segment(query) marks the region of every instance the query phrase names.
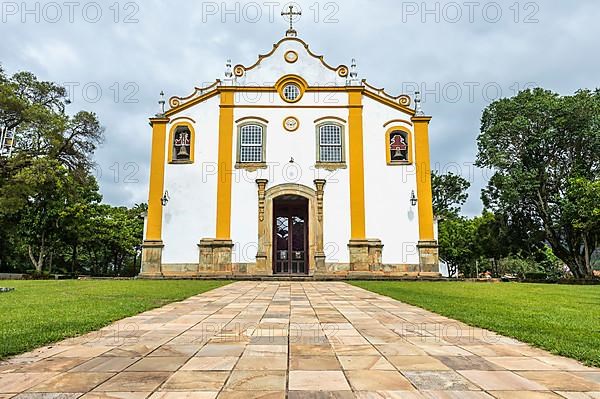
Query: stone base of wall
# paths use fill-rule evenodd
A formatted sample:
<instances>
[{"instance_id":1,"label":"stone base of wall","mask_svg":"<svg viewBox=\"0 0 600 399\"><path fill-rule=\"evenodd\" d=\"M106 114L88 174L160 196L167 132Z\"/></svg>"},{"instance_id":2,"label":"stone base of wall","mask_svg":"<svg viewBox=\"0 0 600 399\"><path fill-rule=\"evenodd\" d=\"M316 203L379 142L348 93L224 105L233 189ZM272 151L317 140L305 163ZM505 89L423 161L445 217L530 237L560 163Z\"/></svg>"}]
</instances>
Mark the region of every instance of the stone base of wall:
<instances>
[{"instance_id":1,"label":"stone base of wall","mask_svg":"<svg viewBox=\"0 0 600 399\"><path fill-rule=\"evenodd\" d=\"M246 263L232 263L233 242L229 240L207 239L202 239L198 245L199 249L199 262L191 264L162 264L162 251L164 246L161 241L145 241L142 253L142 271L138 277L142 278L285 278L291 276L281 275L273 275L272 268L264 254L257 254L256 262ZM383 246L380 240L374 239L366 240L352 240L348 245L351 261L347 263L325 262L325 254L317 253L307 275L293 277L319 280L326 279L388 278L409 277L419 278L424 277L437 278L441 276L439 272L439 258L437 241L422 241L418 243L419 257L419 264L382 264L382 252Z\"/></svg>"},{"instance_id":2,"label":"stone base of wall","mask_svg":"<svg viewBox=\"0 0 600 399\"><path fill-rule=\"evenodd\" d=\"M162 241L149 241L147 240L143 242L142 249L142 257L140 277L151 278L162 276L162 252L164 245Z\"/></svg>"},{"instance_id":3,"label":"stone base of wall","mask_svg":"<svg viewBox=\"0 0 600 399\"><path fill-rule=\"evenodd\" d=\"M230 274L233 272L232 265L232 257L233 241L208 238L200 239L199 248L199 258L198 273L205 273Z\"/></svg>"},{"instance_id":4,"label":"stone base of wall","mask_svg":"<svg viewBox=\"0 0 600 399\"><path fill-rule=\"evenodd\" d=\"M348 245L350 261L350 271L361 272L369 272L372 267L379 267L382 262L382 255L383 245L380 239L368 239L366 240L350 240Z\"/></svg>"},{"instance_id":5,"label":"stone base of wall","mask_svg":"<svg viewBox=\"0 0 600 399\"><path fill-rule=\"evenodd\" d=\"M420 241L417 246L419 253L419 259L421 271L426 272L433 272L431 271L439 272L439 246L437 241Z\"/></svg>"},{"instance_id":6,"label":"stone base of wall","mask_svg":"<svg viewBox=\"0 0 600 399\"><path fill-rule=\"evenodd\" d=\"M337 279L386 278L413 277L411 278L426 277L436 278L441 276L435 267L424 269L417 264L383 264L369 267L369 270L359 271L351 270L349 263L337 263L327 262L323 273L316 270L309 270L309 274L305 276L293 276L293 278L302 278L318 280ZM255 278L259 279L266 278L285 278L291 276L281 275L274 275L270 269L267 273L255 273L260 267L255 263L231 263L229 268L222 267L216 268L201 268L199 264L162 264L162 274L155 275L141 274L139 278L225 278Z\"/></svg>"}]
</instances>

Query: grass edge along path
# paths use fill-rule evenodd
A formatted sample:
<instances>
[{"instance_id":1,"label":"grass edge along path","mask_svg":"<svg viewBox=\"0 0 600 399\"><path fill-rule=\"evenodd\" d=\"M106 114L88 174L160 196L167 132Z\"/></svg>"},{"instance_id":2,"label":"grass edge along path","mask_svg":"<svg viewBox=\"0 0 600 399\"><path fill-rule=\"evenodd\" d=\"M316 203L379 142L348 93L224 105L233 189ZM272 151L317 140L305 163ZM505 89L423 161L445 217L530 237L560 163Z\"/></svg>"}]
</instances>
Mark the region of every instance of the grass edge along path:
<instances>
[{"instance_id":1,"label":"grass edge along path","mask_svg":"<svg viewBox=\"0 0 600 399\"><path fill-rule=\"evenodd\" d=\"M75 337L104 327L116 321L227 285L230 281L172 280L161 281L143 280L93 280L43 281L4 281L0 282L2 286L15 288L14 292L0 293L0 359L19 354L69 338Z\"/></svg>"},{"instance_id":2,"label":"grass edge along path","mask_svg":"<svg viewBox=\"0 0 600 399\"><path fill-rule=\"evenodd\" d=\"M356 281L349 284L404 302L465 323L472 326L486 329L524 342L558 355L569 357L580 361L589 366L600 367L600 286L559 285L539 284L451 282L404 282Z\"/></svg>"}]
</instances>

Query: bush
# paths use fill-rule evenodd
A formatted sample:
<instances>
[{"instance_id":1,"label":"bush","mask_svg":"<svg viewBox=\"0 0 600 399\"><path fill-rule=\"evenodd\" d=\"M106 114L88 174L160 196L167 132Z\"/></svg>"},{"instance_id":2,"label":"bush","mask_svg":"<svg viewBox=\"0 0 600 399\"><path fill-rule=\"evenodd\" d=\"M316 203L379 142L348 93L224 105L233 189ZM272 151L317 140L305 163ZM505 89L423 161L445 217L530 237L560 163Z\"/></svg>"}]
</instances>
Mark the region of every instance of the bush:
<instances>
[{"instance_id":1,"label":"bush","mask_svg":"<svg viewBox=\"0 0 600 399\"><path fill-rule=\"evenodd\" d=\"M28 270L27 273L24 278L26 279L33 280L47 280L51 278L51 277L50 273L44 271L40 272L36 270Z\"/></svg>"},{"instance_id":2,"label":"bush","mask_svg":"<svg viewBox=\"0 0 600 399\"><path fill-rule=\"evenodd\" d=\"M537 274L535 273L543 274L545 279L546 274L538 263L532 260L527 258L513 257L508 257L500 260L499 263L500 269L502 274L509 274L517 276L520 278L526 278L526 274Z\"/></svg>"},{"instance_id":3,"label":"bush","mask_svg":"<svg viewBox=\"0 0 600 399\"><path fill-rule=\"evenodd\" d=\"M529 272L524 274L525 279L527 280L540 281L545 280L549 277L548 276L545 272Z\"/></svg>"}]
</instances>

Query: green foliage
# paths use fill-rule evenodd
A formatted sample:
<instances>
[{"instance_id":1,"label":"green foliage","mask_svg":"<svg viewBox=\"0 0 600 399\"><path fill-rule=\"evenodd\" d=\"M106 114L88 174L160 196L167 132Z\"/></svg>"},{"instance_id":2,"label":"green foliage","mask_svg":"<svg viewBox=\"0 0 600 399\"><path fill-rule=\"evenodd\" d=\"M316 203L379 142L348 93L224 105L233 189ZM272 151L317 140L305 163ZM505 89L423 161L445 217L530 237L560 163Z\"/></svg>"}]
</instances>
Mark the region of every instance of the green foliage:
<instances>
[{"instance_id":1,"label":"green foliage","mask_svg":"<svg viewBox=\"0 0 600 399\"><path fill-rule=\"evenodd\" d=\"M457 216L440 220L439 227L438 241L440 246L439 253L440 259L447 264L450 276L456 276L460 270L463 274L476 257L474 249L475 227L473 221L467 218Z\"/></svg>"},{"instance_id":2,"label":"green foliage","mask_svg":"<svg viewBox=\"0 0 600 399\"><path fill-rule=\"evenodd\" d=\"M0 246L0 271L25 272L33 266L36 275L52 272L77 274L134 275L142 236L143 222L140 216L144 209L139 206L129 209L102 205L97 182L90 173L95 149L103 140L103 129L95 114L81 110L71 117L65 112L69 103L65 89L51 82L39 81L32 73L20 72L8 78L0 68L0 129L16 132L16 143L11 157L0 158L0 241L6 245Z\"/></svg>"},{"instance_id":3,"label":"green foliage","mask_svg":"<svg viewBox=\"0 0 600 399\"><path fill-rule=\"evenodd\" d=\"M530 259L517 257L518 256L510 256L499 261L499 267L503 276L508 274L516 276L522 279L526 278L527 275L538 274L547 277L547 274L541 270L541 266L536 262Z\"/></svg>"},{"instance_id":4,"label":"green foliage","mask_svg":"<svg viewBox=\"0 0 600 399\"><path fill-rule=\"evenodd\" d=\"M11 281L6 284L17 289L12 292L0 295L0 309L11 309L0 313L0 358L20 353L67 338L72 337L101 328L117 320L154 308L220 287L228 283L224 281L151 281L129 280L94 281L72 281Z\"/></svg>"},{"instance_id":5,"label":"green foliage","mask_svg":"<svg viewBox=\"0 0 600 399\"><path fill-rule=\"evenodd\" d=\"M442 219L446 217L456 216L459 214L461 206L465 203L468 198L467 190L469 189L470 183L462 177L451 173L441 175L433 171L432 176L433 207L434 213L438 218Z\"/></svg>"},{"instance_id":6,"label":"green foliage","mask_svg":"<svg viewBox=\"0 0 600 399\"><path fill-rule=\"evenodd\" d=\"M536 89L522 92L513 98L496 101L485 110L482 118L481 133L478 139L478 166L492 168L495 172L482 196L485 205L503 218L524 236L538 237L549 244L554 252L569 268L574 276L580 278L592 276L591 256L600 243L599 217L597 210L600 199L598 188L600 177L600 91L579 91L575 95L562 97L549 91Z\"/></svg>"},{"instance_id":7,"label":"green foliage","mask_svg":"<svg viewBox=\"0 0 600 399\"><path fill-rule=\"evenodd\" d=\"M556 354L570 357L584 362L591 366L600 366L600 334L598 334L598 321L600 317L600 286L579 286L536 284L513 284L509 283L491 284L481 283L397 282L370 282L355 282L355 285L469 324L494 331L534 345Z\"/></svg>"}]
</instances>

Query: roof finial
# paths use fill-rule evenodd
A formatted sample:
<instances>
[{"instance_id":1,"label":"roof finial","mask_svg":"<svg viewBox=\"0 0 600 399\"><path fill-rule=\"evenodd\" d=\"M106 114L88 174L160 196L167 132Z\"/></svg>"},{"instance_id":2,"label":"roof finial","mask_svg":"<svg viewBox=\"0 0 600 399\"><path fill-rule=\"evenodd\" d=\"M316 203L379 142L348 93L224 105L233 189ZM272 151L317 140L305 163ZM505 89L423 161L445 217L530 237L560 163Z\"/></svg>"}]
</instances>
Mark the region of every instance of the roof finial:
<instances>
[{"instance_id":1,"label":"roof finial","mask_svg":"<svg viewBox=\"0 0 600 399\"><path fill-rule=\"evenodd\" d=\"M423 110L422 109L421 104L422 100L420 91L416 91L415 94L415 100L414 98L415 106L415 115L418 116L425 116L425 114Z\"/></svg>"},{"instance_id":2,"label":"roof finial","mask_svg":"<svg viewBox=\"0 0 600 399\"><path fill-rule=\"evenodd\" d=\"M164 116L165 114L165 106L166 102L165 99L165 95L164 91L161 90L160 94L160 98L158 102L158 103L160 106L160 113L156 116Z\"/></svg>"},{"instance_id":3,"label":"roof finial","mask_svg":"<svg viewBox=\"0 0 600 399\"><path fill-rule=\"evenodd\" d=\"M227 59L226 64L225 70L225 74L224 74L226 79L231 79L233 75L232 70L231 59Z\"/></svg>"},{"instance_id":4,"label":"roof finial","mask_svg":"<svg viewBox=\"0 0 600 399\"><path fill-rule=\"evenodd\" d=\"M290 4L288 8L289 8L289 11L287 12L282 11L281 14L283 16L288 16L289 18L289 24L290 24L289 28L286 32L286 36L289 37L296 37L298 33L294 30L293 25L294 17L297 16L301 16L302 12L301 11L297 11L297 12L293 11L294 7L294 5Z\"/></svg>"},{"instance_id":5,"label":"roof finial","mask_svg":"<svg viewBox=\"0 0 600 399\"><path fill-rule=\"evenodd\" d=\"M352 58L351 62L350 71L348 77L348 81L349 85L359 85L358 75L357 70L357 63L355 58Z\"/></svg>"}]
</instances>

